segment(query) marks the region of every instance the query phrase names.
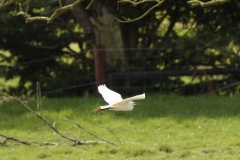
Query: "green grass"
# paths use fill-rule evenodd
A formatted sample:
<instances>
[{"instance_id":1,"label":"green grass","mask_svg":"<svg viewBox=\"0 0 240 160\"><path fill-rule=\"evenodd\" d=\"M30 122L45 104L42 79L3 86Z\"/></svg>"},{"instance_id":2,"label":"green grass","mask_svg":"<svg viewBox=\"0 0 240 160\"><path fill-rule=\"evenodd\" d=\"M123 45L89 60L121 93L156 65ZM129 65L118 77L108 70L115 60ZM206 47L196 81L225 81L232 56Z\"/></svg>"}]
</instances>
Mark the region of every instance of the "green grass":
<instances>
[{"instance_id":1,"label":"green grass","mask_svg":"<svg viewBox=\"0 0 240 160\"><path fill-rule=\"evenodd\" d=\"M84 98L43 99L43 116L51 123L57 122L56 126L58 130L71 137L86 141L89 140L94 141L98 140L72 124L63 120L65 117L75 121L85 128L101 137L117 143L121 143L118 147L110 144L91 144L72 146L71 142L64 139L54 133L49 127L19 104L15 102L6 102L0 106L0 133L12 137L25 141L52 142L59 142L58 146L43 146L34 144L29 146L13 142L7 142L7 144L0 146L0 160L23 160L27 159L38 160L60 160L64 159L73 160L89 160L94 159L98 160L115 159L157 160L166 159L217 159L240 159L240 115L240 97L238 96L232 98L226 97L209 96L199 97L183 97L175 95L167 95L147 94L146 100L138 101L139 104L130 112L122 112L106 111L93 114L92 109L106 103L101 99L92 97ZM28 105L37 112L35 100L29 100ZM3 141L1 136L0 140Z\"/></svg>"}]
</instances>

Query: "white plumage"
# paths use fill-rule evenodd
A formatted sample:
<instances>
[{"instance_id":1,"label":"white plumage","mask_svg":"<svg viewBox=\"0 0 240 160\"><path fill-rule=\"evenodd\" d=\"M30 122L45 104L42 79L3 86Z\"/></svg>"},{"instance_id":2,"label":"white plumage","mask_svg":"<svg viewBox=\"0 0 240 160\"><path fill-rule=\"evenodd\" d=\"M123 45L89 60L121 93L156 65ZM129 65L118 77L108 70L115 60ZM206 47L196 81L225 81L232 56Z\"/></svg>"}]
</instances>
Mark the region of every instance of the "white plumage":
<instances>
[{"instance_id":1,"label":"white plumage","mask_svg":"<svg viewBox=\"0 0 240 160\"><path fill-rule=\"evenodd\" d=\"M134 108L135 102L132 101L137 100L145 99L145 93L144 93L140 95L134 96L123 100L120 94L111 90L107 88L105 84L102 85L101 84L98 88L99 93L101 94L104 99L109 105L103 106L98 107L93 110L93 112L97 112L101 110L107 109L117 111L130 111Z\"/></svg>"}]
</instances>

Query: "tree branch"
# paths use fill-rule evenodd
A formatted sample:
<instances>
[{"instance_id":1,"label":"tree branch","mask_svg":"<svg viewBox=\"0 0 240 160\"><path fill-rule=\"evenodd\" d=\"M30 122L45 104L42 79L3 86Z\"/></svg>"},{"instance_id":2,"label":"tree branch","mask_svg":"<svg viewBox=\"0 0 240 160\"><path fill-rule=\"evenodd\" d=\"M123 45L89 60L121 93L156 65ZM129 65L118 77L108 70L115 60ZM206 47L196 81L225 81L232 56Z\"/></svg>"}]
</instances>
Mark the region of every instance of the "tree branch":
<instances>
[{"instance_id":1,"label":"tree branch","mask_svg":"<svg viewBox=\"0 0 240 160\"><path fill-rule=\"evenodd\" d=\"M60 3L60 8L56 9L53 14L49 17L41 16L36 16L32 17L31 15L26 12L23 11L21 7L21 4L19 4L19 12L15 15L21 15L25 17L27 23L30 22L34 21L39 20L47 21L47 23L51 23L62 11L68 10L72 10L78 5L84 1L85 0L76 0L75 2L66 6L61 6L62 4ZM86 8L87 9L91 8L90 7L90 6L94 0L92 0Z\"/></svg>"},{"instance_id":2,"label":"tree branch","mask_svg":"<svg viewBox=\"0 0 240 160\"><path fill-rule=\"evenodd\" d=\"M4 145L5 144L9 141L12 141L26 145L36 144L45 145L54 145L54 146L58 144L59 143L53 142L41 142L43 143L37 142L30 142L21 140L11 137L5 135L0 133L0 136L5 138L6 139L2 142L0 142L0 145Z\"/></svg>"},{"instance_id":3,"label":"tree branch","mask_svg":"<svg viewBox=\"0 0 240 160\"><path fill-rule=\"evenodd\" d=\"M82 126L75 122L66 118L64 118L64 120L70 122L74 124L89 134L101 140L110 144L117 145L117 144L112 142L100 137L93 133L92 133L86 129L82 127Z\"/></svg>"},{"instance_id":4,"label":"tree branch","mask_svg":"<svg viewBox=\"0 0 240 160\"><path fill-rule=\"evenodd\" d=\"M92 144L107 143L114 145L118 145L116 144L98 136L97 135L92 133L75 122L65 118L64 120L68 121L76 125L80 128L82 129L89 134L103 141L81 141L77 139L72 138L65 135L56 129L55 126L56 122L54 122L52 126L42 115L37 113L31 109L27 104L26 106L26 102L20 100L14 97L10 96L6 94L0 93L1 98L0 100L0 104L4 102L5 100L9 99L15 101L19 103L23 106L29 111L33 114L40 119L49 126L52 130L63 138L68 140L74 142L74 145ZM50 145L56 145L59 143L51 142L42 142L44 143L36 142L28 142L16 139L16 138L6 136L0 133L0 136L5 138L6 139L2 142L0 142L0 145L4 145L5 144L9 141L13 141L27 145L29 145L33 143L37 144Z\"/></svg>"},{"instance_id":5,"label":"tree branch","mask_svg":"<svg viewBox=\"0 0 240 160\"><path fill-rule=\"evenodd\" d=\"M11 100L13 100L19 103L23 106L29 111L44 122L45 123L54 131L62 137L66 139L75 143L77 142L75 141L79 141L80 145L82 143L78 140L73 138L71 138L63 134L59 131L44 118L40 115L38 114L29 107L23 102L16 98L8 95L6 95L2 93L0 94L7 98Z\"/></svg>"},{"instance_id":6,"label":"tree branch","mask_svg":"<svg viewBox=\"0 0 240 160\"><path fill-rule=\"evenodd\" d=\"M189 4L197 5L201 5L201 7L206 7L212 5L216 5L221 4L232 1L230 0L212 0L207 2L203 2L199 0L190 0L186 2Z\"/></svg>"},{"instance_id":7,"label":"tree branch","mask_svg":"<svg viewBox=\"0 0 240 160\"><path fill-rule=\"evenodd\" d=\"M95 0L91 0L91 1L85 9L88 10L90 9L90 7L94 1Z\"/></svg>"},{"instance_id":8,"label":"tree branch","mask_svg":"<svg viewBox=\"0 0 240 160\"><path fill-rule=\"evenodd\" d=\"M5 7L15 2L15 0L8 0L6 3L5 0L1 0L0 7L0 8Z\"/></svg>"},{"instance_id":9,"label":"tree branch","mask_svg":"<svg viewBox=\"0 0 240 160\"><path fill-rule=\"evenodd\" d=\"M125 20L121 20L115 17L115 19L116 19L120 22L127 22L127 23L136 21L144 17L148 14L154 9L157 7L158 7L163 4L165 0L145 0L137 2L133 2L132 0L120 0L117 2L118 10L119 8L119 4L122 3L129 3L133 5L135 8L138 5L150 2L156 2L156 5L155 5L150 8L144 13L140 16L136 18L132 19L131 18L121 17Z\"/></svg>"},{"instance_id":10,"label":"tree branch","mask_svg":"<svg viewBox=\"0 0 240 160\"><path fill-rule=\"evenodd\" d=\"M6 139L2 142L0 142L0 145L4 145L5 144L9 141L14 141L22 144L29 145L30 145L30 143L25 141L19 140L15 138L11 137L9 137L0 133L0 136L5 138Z\"/></svg>"}]
</instances>

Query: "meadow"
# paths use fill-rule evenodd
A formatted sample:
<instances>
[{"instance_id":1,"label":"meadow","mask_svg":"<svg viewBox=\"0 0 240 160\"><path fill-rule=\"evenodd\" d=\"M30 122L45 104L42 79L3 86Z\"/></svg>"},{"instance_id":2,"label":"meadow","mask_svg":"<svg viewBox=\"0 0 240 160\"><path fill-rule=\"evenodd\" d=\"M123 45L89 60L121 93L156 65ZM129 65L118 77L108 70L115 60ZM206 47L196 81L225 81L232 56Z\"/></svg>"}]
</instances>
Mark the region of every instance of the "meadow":
<instances>
[{"instance_id":1,"label":"meadow","mask_svg":"<svg viewBox=\"0 0 240 160\"><path fill-rule=\"evenodd\" d=\"M42 159L47 160L105 160L109 159L114 160L128 159L141 160L158 160L165 159L169 160L184 159L195 159L199 160L212 159L220 160L225 159L240 159L240 96L230 97L223 97L211 95L199 97L185 97L176 95L146 94L146 99L138 102L133 111L126 112L103 111L96 113L92 112L93 108L106 104L102 98L93 97L57 98L53 99L47 98L42 98L42 116L46 119L65 135L90 143L73 146L74 143L61 137L40 119L30 112L19 103L11 101L7 101L0 105L0 134L2 134L20 140L30 142L39 142L40 144L32 143L28 145L9 140L4 143L6 139L0 136L0 160L38 160ZM79 124L92 133L116 144L104 143L99 139L89 134L72 123L64 120L65 117ZM40 112L37 108L37 100L29 98L26 104L39 114ZM50 145L42 144L44 142L54 142L54 145ZM96 141L100 143L91 143Z\"/></svg>"}]
</instances>

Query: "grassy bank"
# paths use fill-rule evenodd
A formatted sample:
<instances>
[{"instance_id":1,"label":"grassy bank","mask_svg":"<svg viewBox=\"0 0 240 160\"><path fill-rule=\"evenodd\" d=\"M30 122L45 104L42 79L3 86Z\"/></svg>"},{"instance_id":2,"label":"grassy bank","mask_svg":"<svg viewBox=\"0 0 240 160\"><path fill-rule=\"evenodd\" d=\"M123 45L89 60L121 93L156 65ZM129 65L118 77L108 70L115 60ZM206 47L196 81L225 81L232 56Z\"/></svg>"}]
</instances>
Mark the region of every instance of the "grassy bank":
<instances>
[{"instance_id":1,"label":"grassy bank","mask_svg":"<svg viewBox=\"0 0 240 160\"><path fill-rule=\"evenodd\" d=\"M89 159L140 159L144 160L149 159L226 159L239 159L240 155L239 151L240 147L240 121L239 117L240 113L240 96L231 98L227 97L208 96L200 97L183 97L175 95L160 95L154 94L150 95L146 94L146 99L138 102L139 104L130 112L122 112L106 111L93 114L92 109L106 103L101 99L92 97L78 98L43 99L43 115L52 125L56 120L56 128L64 134L74 138L85 141L100 141L74 125L64 120L66 118L73 120L86 129L99 136L120 145L117 146L109 144L89 144L72 146L73 143L62 138L38 118L29 112L19 104L15 102L6 102L0 106L0 133L18 139L26 141L47 142L57 142L57 146L49 146L33 144L31 145L26 145L14 142L8 142L0 147L0 160L17 160L34 159L55 160L66 159L70 160ZM36 101L29 99L27 105L37 112ZM0 137L1 143L5 139Z\"/></svg>"}]
</instances>

